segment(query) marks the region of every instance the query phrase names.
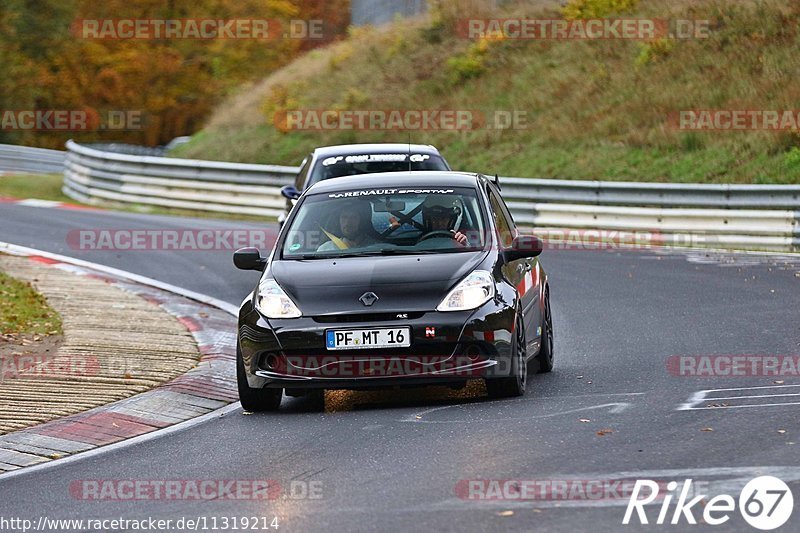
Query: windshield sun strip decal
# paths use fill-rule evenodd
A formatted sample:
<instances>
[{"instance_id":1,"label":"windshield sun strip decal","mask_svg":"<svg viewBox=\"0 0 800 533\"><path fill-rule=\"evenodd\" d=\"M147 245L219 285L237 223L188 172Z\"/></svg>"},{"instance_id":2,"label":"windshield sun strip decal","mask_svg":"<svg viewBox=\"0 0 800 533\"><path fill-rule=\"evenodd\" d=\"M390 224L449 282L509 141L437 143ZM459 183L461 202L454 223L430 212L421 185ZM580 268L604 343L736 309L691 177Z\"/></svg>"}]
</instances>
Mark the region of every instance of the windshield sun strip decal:
<instances>
[{"instance_id":1,"label":"windshield sun strip decal","mask_svg":"<svg viewBox=\"0 0 800 533\"><path fill-rule=\"evenodd\" d=\"M453 194L455 189L372 189L370 190L359 190L334 193L330 193L326 196L330 198L342 198L368 196L381 195L410 194Z\"/></svg>"}]
</instances>

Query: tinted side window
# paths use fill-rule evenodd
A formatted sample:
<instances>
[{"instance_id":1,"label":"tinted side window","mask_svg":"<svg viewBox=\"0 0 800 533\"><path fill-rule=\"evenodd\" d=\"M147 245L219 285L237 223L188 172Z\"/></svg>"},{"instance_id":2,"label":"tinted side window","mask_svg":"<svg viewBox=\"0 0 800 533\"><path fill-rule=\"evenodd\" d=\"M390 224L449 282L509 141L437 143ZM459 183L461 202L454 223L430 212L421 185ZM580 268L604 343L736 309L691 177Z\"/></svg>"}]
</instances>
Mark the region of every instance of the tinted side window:
<instances>
[{"instance_id":1,"label":"tinted side window","mask_svg":"<svg viewBox=\"0 0 800 533\"><path fill-rule=\"evenodd\" d=\"M502 212L504 216L507 220L509 227L514 231L516 230L516 226L511 213L502 197L498 188L492 184L490 188L495 195L500 206Z\"/></svg>"},{"instance_id":2,"label":"tinted side window","mask_svg":"<svg viewBox=\"0 0 800 533\"><path fill-rule=\"evenodd\" d=\"M310 155L305 158L301 164L300 170L296 178L295 187L302 192L311 163L312 156Z\"/></svg>"},{"instance_id":3,"label":"tinted side window","mask_svg":"<svg viewBox=\"0 0 800 533\"><path fill-rule=\"evenodd\" d=\"M488 189L490 204L492 209L492 213L499 236L502 247L510 247L514 237L514 224L502 201L492 189Z\"/></svg>"}]
</instances>

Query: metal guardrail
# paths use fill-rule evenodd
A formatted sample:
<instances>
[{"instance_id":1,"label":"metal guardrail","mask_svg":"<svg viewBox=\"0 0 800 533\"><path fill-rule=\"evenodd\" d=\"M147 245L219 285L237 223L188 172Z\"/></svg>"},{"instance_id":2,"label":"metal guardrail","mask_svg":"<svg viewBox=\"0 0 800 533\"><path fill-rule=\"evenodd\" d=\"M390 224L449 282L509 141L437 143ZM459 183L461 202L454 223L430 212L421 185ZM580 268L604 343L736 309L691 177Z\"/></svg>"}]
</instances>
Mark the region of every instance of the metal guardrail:
<instances>
[{"instance_id":1,"label":"metal guardrail","mask_svg":"<svg viewBox=\"0 0 800 533\"><path fill-rule=\"evenodd\" d=\"M25 173L45 174L50 173L59 173L63 172L66 153L62 151L13 145L0 144L0 172Z\"/></svg>"},{"instance_id":2,"label":"metal guardrail","mask_svg":"<svg viewBox=\"0 0 800 533\"><path fill-rule=\"evenodd\" d=\"M650 233L653 239L666 245L782 251L800 251L800 186L792 185L678 184L593 181L575 181L500 177L502 191L516 222L540 227L613 230L627 232Z\"/></svg>"},{"instance_id":3,"label":"metal guardrail","mask_svg":"<svg viewBox=\"0 0 800 533\"><path fill-rule=\"evenodd\" d=\"M428 2L425 0L351 0L351 24L355 26L372 25L379 25L391 22L398 16L407 17L419 15L426 12L428 8Z\"/></svg>"},{"instance_id":4,"label":"metal guardrail","mask_svg":"<svg viewBox=\"0 0 800 533\"><path fill-rule=\"evenodd\" d=\"M592 229L654 234L666 244L788 251L800 251L800 186L718 185L696 185L556 180L500 177L502 192L517 223L537 228ZM275 217L282 212L285 201L279 192L281 186L291 183L299 168L288 166L260 165L129 155L103 151L69 141L63 191L70 197L89 203L108 201Z\"/></svg>"},{"instance_id":5,"label":"metal guardrail","mask_svg":"<svg viewBox=\"0 0 800 533\"><path fill-rule=\"evenodd\" d=\"M89 145L85 145L100 151L132 155L150 156L161 157L165 155L167 151L166 146L147 147L149 146L136 145L124 143L92 143Z\"/></svg>"},{"instance_id":6,"label":"metal guardrail","mask_svg":"<svg viewBox=\"0 0 800 533\"><path fill-rule=\"evenodd\" d=\"M89 203L104 201L131 203L196 210L266 216L279 216L286 202L279 192L281 186L290 183L299 168L284 166L243 164L123 154L100 150L68 141L67 146L68 153L64 175L64 193L75 199Z\"/></svg>"},{"instance_id":7,"label":"metal guardrail","mask_svg":"<svg viewBox=\"0 0 800 533\"><path fill-rule=\"evenodd\" d=\"M501 178L503 193L519 199L532 199L544 203L566 203L596 205L610 205L671 208L678 207L689 207L723 209L800 209L800 185L690 184L590 181L514 178Z\"/></svg>"}]
</instances>

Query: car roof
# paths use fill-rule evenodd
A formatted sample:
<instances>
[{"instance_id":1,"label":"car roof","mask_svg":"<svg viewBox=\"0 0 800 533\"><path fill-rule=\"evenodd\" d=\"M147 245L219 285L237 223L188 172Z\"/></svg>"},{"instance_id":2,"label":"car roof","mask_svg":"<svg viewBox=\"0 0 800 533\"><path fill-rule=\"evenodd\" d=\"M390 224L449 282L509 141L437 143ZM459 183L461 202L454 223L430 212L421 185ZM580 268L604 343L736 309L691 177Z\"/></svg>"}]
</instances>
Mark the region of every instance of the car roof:
<instances>
[{"instance_id":1,"label":"car roof","mask_svg":"<svg viewBox=\"0 0 800 533\"><path fill-rule=\"evenodd\" d=\"M339 177L334 179L320 181L308 189L308 194L338 192L359 189L366 189L392 187L475 187L481 175L474 173L447 171L404 171L402 172L390 172Z\"/></svg>"},{"instance_id":2,"label":"car roof","mask_svg":"<svg viewBox=\"0 0 800 533\"><path fill-rule=\"evenodd\" d=\"M404 153L411 152L416 153L440 155L438 149L431 145L426 145L402 143L370 143L366 144L350 144L319 147L314 150L313 154L318 157L326 157L342 155L361 154L390 153Z\"/></svg>"}]
</instances>

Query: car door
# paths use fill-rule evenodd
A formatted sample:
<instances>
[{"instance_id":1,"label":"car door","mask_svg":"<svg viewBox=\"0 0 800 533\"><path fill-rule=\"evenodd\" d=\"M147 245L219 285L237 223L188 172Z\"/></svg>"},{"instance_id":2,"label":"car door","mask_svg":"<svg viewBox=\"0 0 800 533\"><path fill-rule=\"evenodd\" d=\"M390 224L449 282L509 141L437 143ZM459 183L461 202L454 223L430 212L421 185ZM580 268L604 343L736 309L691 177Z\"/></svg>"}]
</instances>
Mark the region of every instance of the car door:
<instances>
[{"instance_id":1,"label":"car door","mask_svg":"<svg viewBox=\"0 0 800 533\"><path fill-rule=\"evenodd\" d=\"M539 337L537 329L541 322L539 307L539 293L537 285L537 258L524 258L510 262L503 266L502 271L507 280L516 287L520 297L523 314L523 322L525 326L526 341L529 355L533 344ZM495 225L500 236L500 246L504 248L510 247L514 238L518 236L519 232L508 209L499 192L493 184L489 183L489 198Z\"/></svg>"}]
</instances>

